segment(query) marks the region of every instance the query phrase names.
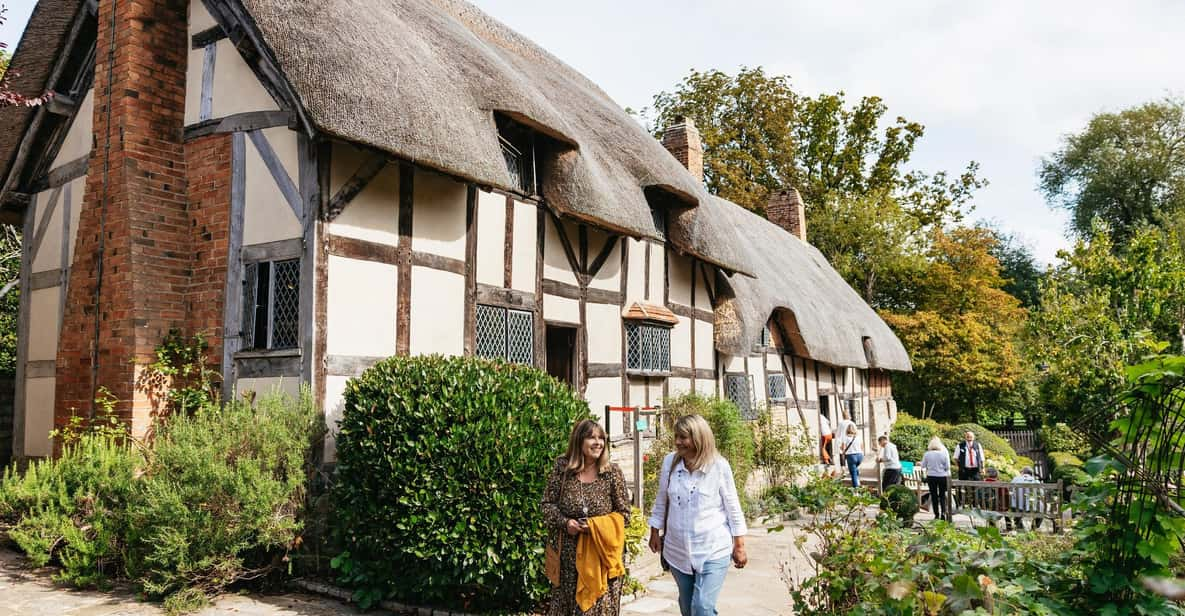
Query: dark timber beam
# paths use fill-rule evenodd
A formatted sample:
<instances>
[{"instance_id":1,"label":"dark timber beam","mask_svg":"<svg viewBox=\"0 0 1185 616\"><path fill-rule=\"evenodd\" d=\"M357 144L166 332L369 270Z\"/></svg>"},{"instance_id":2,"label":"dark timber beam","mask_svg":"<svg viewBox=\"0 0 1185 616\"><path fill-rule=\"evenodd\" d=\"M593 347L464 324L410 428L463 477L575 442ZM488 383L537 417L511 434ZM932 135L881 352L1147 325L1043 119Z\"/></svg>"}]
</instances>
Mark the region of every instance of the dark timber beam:
<instances>
[{"instance_id":1,"label":"dark timber beam","mask_svg":"<svg viewBox=\"0 0 1185 616\"><path fill-rule=\"evenodd\" d=\"M370 183L382 170L388 162L386 155L376 153L362 163L349 180L330 198L326 220L330 222L336 219L350 202L367 187Z\"/></svg>"},{"instance_id":2,"label":"dark timber beam","mask_svg":"<svg viewBox=\"0 0 1185 616\"><path fill-rule=\"evenodd\" d=\"M60 93L54 93L52 97L45 103L45 108L49 113L61 116L68 117L72 116L77 110L78 102L68 95Z\"/></svg>"}]
</instances>

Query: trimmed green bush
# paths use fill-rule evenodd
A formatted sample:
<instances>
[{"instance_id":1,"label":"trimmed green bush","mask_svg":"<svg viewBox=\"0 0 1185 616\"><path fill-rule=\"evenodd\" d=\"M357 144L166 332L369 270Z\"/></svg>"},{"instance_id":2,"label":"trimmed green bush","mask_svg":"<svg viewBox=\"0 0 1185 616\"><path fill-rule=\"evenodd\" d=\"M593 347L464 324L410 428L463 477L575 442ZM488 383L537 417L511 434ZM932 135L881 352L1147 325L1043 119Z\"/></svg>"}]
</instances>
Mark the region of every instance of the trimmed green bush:
<instances>
[{"instance_id":1,"label":"trimmed green bush","mask_svg":"<svg viewBox=\"0 0 1185 616\"><path fill-rule=\"evenodd\" d=\"M985 456L990 457L994 454L1009 461L1013 461L1017 458L1017 454L1007 440L996 435L986 428L975 423L963 423L955 426L943 425L942 437L953 454L955 446L964 440L964 435L967 430L974 433L976 439L985 450Z\"/></svg>"},{"instance_id":2,"label":"trimmed green bush","mask_svg":"<svg viewBox=\"0 0 1185 616\"><path fill-rule=\"evenodd\" d=\"M926 451L930 439L938 433L935 428L919 423L899 423L892 428L890 439L898 448L900 460L919 462Z\"/></svg>"},{"instance_id":3,"label":"trimmed green bush","mask_svg":"<svg viewBox=\"0 0 1185 616\"><path fill-rule=\"evenodd\" d=\"M916 494L909 488L903 485L893 485L886 489L881 498L880 506L883 510L892 512L899 520L906 524L910 523L919 509Z\"/></svg>"},{"instance_id":4,"label":"trimmed green bush","mask_svg":"<svg viewBox=\"0 0 1185 616\"><path fill-rule=\"evenodd\" d=\"M564 452L573 422L589 415L587 403L564 385L535 368L471 358L394 357L379 363L346 385L344 413L337 439L337 475L331 494L335 532L343 552L332 561L341 582L355 589L355 599L368 606L383 598L485 610L531 608L548 590L541 553L545 534L539 503L556 458Z\"/></svg>"},{"instance_id":5,"label":"trimmed green bush","mask_svg":"<svg viewBox=\"0 0 1185 616\"><path fill-rule=\"evenodd\" d=\"M1091 452L1090 444L1084 437L1076 432L1065 423L1057 423L1051 426L1043 427L1039 432L1039 436L1046 452L1063 452L1071 454L1080 458L1089 456Z\"/></svg>"}]
</instances>

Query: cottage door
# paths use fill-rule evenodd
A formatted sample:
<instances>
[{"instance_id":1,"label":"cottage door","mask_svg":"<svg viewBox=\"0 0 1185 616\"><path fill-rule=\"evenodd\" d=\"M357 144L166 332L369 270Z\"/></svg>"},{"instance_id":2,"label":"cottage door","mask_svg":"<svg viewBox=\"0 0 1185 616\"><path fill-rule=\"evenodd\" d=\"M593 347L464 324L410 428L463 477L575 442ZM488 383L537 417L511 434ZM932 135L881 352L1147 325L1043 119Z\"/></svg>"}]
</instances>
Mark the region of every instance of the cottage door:
<instances>
[{"instance_id":1,"label":"cottage door","mask_svg":"<svg viewBox=\"0 0 1185 616\"><path fill-rule=\"evenodd\" d=\"M575 387L575 354L577 331L575 327L554 325L548 324L545 331L546 339L546 356L547 372L552 376L571 387Z\"/></svg>"}]
</instances>

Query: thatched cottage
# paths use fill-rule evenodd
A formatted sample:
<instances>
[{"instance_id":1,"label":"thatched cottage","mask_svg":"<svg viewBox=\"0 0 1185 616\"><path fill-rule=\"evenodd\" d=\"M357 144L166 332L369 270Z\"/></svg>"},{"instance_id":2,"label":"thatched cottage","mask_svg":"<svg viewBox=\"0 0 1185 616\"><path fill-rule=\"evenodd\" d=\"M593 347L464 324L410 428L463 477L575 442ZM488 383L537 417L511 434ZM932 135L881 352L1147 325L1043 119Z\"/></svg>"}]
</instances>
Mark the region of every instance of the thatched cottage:
<instances>
[{"instance_id":1,"label":"thatched cottage","mask_svg":"<svg viewBox=\"0 0 1185 616\"><path fill-rule=\"evenodd\" d=\"M167 331L207 332L227 393L309 383L331 426L340 414L344 383L381 357L413 353L478 355L537 365L581 391L592 407L659 404L665 396L692 390L731 397L748 412L762 405L818 431L820 410L851 409L868 440L885 431L895 414L886 371L910 369L908 357L893 333L805 240L801 205L793 191L777 194L770 222L704 191L699 137L691 123L670 127L660 144L594 84L546 52L462 0L40 0L12 61L13 85L25 93L55 92L43 107L0 109L0 204L7 220L25 225L14 453L25 457L50 455L49 430L91 407L98 387L105 386L119 399L118 410L137 432L148 427L155 400L135 384Z\"/></svg>"}]
</instances>

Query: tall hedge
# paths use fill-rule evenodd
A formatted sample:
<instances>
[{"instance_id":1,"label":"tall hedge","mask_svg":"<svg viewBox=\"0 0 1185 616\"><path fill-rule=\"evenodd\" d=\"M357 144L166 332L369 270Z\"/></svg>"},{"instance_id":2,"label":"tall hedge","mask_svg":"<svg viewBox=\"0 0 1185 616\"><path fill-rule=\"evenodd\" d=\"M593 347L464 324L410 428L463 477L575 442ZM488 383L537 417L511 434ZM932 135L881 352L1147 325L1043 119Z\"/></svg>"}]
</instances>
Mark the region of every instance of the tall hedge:
<instances>
[{"instance_id":1,"label":"tall hedge","mask_svg":"<svg viewBox=\"0 0 1185 616\"><path fill-rule=\"evenodd\" d=\"M333 560L341 582L355 588L355 598L367 605L384 598L476 610L528 609L547 592L541 551L545 532L540 513L540 499L555 458L564 452L571 427L577 419L588 416L588 405L567 387L535 368L470 358L395 357L379 363L346 385L344 411L337 440L337 474L332 494L334 525L343 553Z\"/></svg>"}]
</instances>

